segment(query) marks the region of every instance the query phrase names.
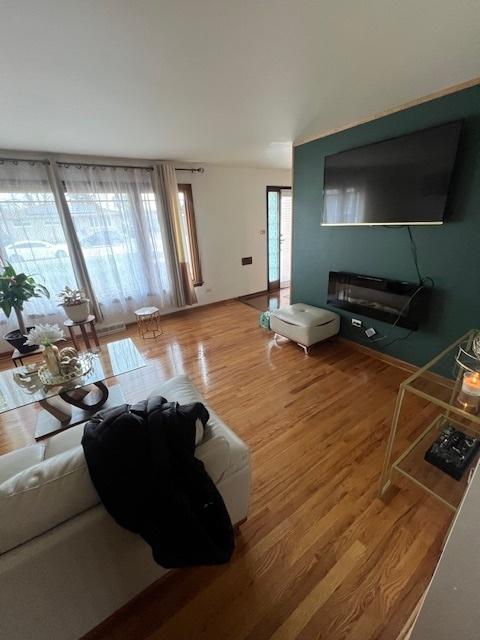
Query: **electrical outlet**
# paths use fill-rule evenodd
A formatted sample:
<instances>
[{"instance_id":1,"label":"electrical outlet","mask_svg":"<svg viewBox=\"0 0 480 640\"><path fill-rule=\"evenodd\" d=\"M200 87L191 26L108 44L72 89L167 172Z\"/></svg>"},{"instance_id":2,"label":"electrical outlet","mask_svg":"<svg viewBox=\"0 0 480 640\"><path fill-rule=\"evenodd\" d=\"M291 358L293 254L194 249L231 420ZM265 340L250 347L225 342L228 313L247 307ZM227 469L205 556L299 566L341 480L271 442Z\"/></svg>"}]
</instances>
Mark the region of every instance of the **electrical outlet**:
<instances>
[{"instance_id":1,"label":"electrical outlet","mask_svg":"<svg viewBox=\"0 0 480 640\"><path fill-rule=\"evenodd\" d=\"M362 321L358 319L354 318L352 318L351 321L352 325L358 328L361 327L362 327Z\"/></svg>"},{"instance_id":2,"label":"electrical outlet","mask_svg":"<svg viewBox=\"0 0 480 640\"><path fill-rule=\"evenodd\" d=\"M243 266L252 264L253 262L253 258L251 257L243 257L242 260L242 264Z\"/></svg>"}]
</instances>

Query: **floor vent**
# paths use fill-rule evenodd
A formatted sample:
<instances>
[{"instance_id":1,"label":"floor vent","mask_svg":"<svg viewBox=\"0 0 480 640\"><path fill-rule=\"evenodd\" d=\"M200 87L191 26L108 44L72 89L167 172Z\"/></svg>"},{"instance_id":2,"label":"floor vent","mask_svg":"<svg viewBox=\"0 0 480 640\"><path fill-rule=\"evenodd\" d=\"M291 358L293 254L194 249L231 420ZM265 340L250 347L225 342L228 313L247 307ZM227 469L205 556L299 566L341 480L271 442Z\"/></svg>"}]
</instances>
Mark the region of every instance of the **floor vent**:
<instances>
[{"instance_id":1,"label":"floor vent","mask_svg":"<svg viewBox=\"0 0 480 640\"><path fill-rule=\"evenodd\" d=\"M115 323L107 325L103 325L103 326L98 328L97 331L98 335L103 336L108 335L126 330L126 324L122 322L118 322L120 323Z\"/></svg>"}]
</instances>

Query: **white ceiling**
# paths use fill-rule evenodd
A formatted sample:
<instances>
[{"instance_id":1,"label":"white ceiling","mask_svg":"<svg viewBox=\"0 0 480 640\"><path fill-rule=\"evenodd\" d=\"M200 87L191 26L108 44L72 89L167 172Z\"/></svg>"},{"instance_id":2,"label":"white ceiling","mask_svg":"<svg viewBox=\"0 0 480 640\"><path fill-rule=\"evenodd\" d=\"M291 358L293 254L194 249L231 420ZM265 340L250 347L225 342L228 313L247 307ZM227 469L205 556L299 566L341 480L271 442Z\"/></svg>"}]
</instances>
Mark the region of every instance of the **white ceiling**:
<instances>
[{"instance_id":1,"label":"white ceiling","mask_svg":"<svg viewBox=\"0 0 480 640\"><path fill-rule=\"evenodd\" d=\"M36 0L1 0L0 9L0 148L159 158L248 166L289 167L291 140L343 125L450 85L480 75L480 1L474 0Z\"/></svg>"}]
</instances>

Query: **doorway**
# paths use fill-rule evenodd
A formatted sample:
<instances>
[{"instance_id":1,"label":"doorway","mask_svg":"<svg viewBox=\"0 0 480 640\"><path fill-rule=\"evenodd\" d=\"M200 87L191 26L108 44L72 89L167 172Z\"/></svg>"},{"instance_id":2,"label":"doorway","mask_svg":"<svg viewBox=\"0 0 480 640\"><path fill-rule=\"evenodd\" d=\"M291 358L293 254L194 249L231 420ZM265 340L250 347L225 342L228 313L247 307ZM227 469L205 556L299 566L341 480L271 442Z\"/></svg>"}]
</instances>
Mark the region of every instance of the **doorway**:
<instances>
[{"instance_id":1,"label":"doorway","mask_svg":"<svg viewBox=\"0 0 480 640\"><path fill-rule=\"evenodd\" d=\"M291 260L292 220L292 196L291 187L280 187L268 186L267 191L267 278L269 291L276 291L290 288Z\"/></svg>"}]
</instances>

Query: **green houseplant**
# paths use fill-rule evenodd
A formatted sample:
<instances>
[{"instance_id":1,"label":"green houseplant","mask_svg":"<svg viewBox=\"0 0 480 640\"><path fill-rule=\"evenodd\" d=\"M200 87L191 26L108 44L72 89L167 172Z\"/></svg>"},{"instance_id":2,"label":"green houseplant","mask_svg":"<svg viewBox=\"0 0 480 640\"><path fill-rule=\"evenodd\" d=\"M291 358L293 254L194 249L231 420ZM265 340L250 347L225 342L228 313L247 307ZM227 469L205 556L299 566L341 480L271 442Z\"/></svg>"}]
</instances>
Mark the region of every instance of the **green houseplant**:
<instances>
[{"instance_id":1,"label":"green houseplant","mask_svg":"<svg viewBox=\"0 0 480 640\"><path fill-rule=\"evenodd\" d=\"M86 296L86 292L83 288L79 289L66 286L59 294L59 306L63 307L66 314L72 322L83 322L88 318L90 311L89 305L90 301Z\"/></svg>"},{"instance_id":2,"label":"green houseplant","mask_svg":"<svg viewBox=\"0 0 480 640\"><path fill-rule=\"evenodd\" d=\"M19 329L10 332L4 335L4 339L21 352L27 353L36 349L38 345L25 345L27 329L23 316L23 308L25 303L32 298L45 297L49 298L50 295L46 287L36 282L33 276L22 273L17 273L11 264L7 263L3 265L3 272L0 276L0 307L7 317L10 317L13 308L17 318Z\"/></svg>"}]
</instances>

